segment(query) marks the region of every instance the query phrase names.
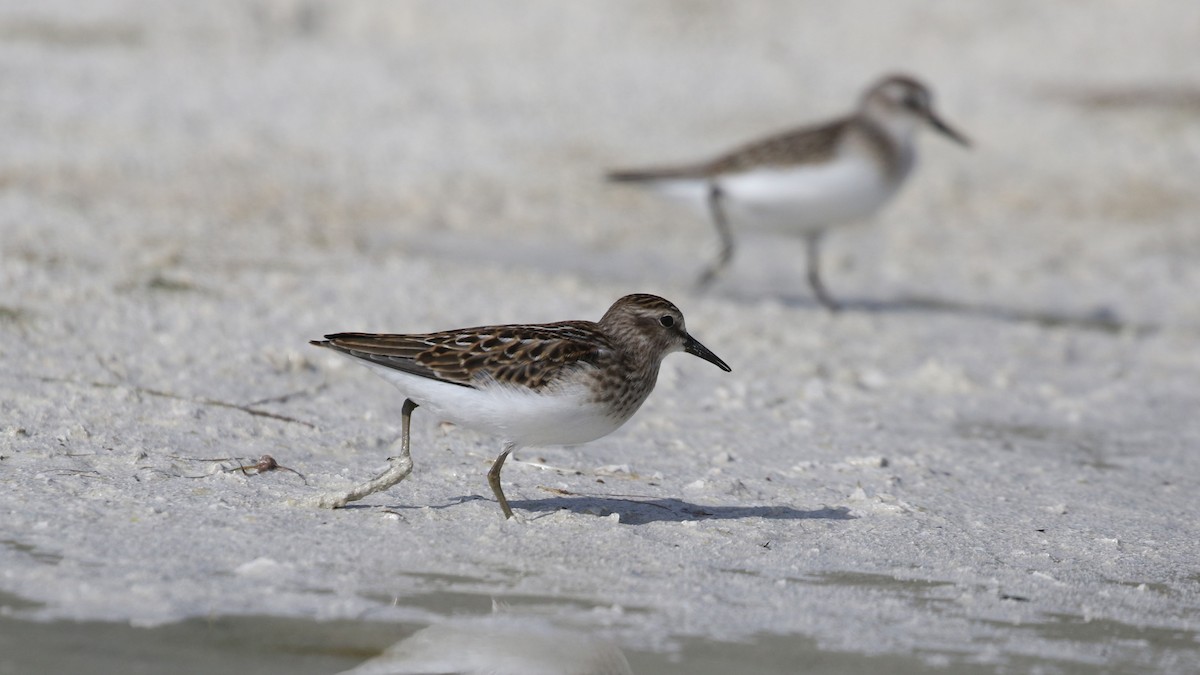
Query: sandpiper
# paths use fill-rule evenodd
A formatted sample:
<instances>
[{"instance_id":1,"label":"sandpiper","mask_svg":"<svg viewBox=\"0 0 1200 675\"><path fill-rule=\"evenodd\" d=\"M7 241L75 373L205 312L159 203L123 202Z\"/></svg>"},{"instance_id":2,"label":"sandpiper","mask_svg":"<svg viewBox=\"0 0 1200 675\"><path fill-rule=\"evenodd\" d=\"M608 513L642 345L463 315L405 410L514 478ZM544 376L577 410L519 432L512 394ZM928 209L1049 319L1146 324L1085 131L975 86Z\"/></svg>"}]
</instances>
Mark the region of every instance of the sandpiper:
<instances>
[{"instance_id":1,"label":"sandpiper","mask_svg":"<svg viewBox=\"0 0 1200 675\"><path fill-rule=\"evenodd\" d=\"M969 140L944 122L934 111L930 89L914 78L893 74L873 84L863 95L853 114L834 120L770 136L743 146L709 161L672 167L610 172L610 181L642 183L707 210L718 230L722 246L716 260L700 274L699 286L708 286L729 263L735 250L730 221L802 234L807 245L807 279L818 301L833 311L839 306L826 289L820 277L819 248L822 236L829 227L861 220L878 210L901 186L915 164L915 133L926 124L966 147Z\"/></svg>"},{"instance_id":2,"label":"sandpiper","mask_svg":"<svg viewBox=\"0 0 1200 675\"><path fill-rule=\"evenodd\" d=\"M321 498L322 507L336 508L397 484L412 472L409 438L411 412L424 406L442 419L505 439L503 449L488 472L489 484L506 518L514 515L500 486L500 470L506 458L518 447L579 444L597 439L617 429L635 413L655 386L661 362L670 352L685 351L730 372L727 364L687 333L681 311L668 300L649 294L633 294L618 299L598 322L568 321L547 324L484 326L426 334L337 333L310 343L335 350L375 370L404 393L399 455L392 458L387 472L344 493Z\"/></svg>"}]
</instances>

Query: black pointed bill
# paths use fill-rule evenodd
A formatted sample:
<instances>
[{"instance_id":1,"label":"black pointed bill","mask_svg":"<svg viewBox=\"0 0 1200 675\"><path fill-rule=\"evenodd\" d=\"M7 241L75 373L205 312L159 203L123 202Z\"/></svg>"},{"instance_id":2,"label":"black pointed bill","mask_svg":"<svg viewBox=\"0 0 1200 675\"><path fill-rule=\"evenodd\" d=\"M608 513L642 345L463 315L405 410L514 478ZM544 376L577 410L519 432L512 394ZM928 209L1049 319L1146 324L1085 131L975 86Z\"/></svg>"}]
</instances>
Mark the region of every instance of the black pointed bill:
<instances>
[{"instance_id":1,"label":"black pointed bill","mask_svg":"<svg viewBox=\"0 0 1200 675\"><path fill-rule=\"evenodd\" d=\"M931 126L939 132L965 147L970 147L971 144L969 139L946 123L931 110L927 114L927 118Z\"/></svg>"},{"instance_id":2,"label":"black pointed bill","mask_svg":"<svg viewBox=\"0 0 1200 675\"><path fill-rule=\"evenodd\" d=\"M702 344L689 335L687 335L684 345L684 351L688 353L703 359L715 365L726 372L731 372L731 368L722 360Z\"/></svg>"}]
</instances>

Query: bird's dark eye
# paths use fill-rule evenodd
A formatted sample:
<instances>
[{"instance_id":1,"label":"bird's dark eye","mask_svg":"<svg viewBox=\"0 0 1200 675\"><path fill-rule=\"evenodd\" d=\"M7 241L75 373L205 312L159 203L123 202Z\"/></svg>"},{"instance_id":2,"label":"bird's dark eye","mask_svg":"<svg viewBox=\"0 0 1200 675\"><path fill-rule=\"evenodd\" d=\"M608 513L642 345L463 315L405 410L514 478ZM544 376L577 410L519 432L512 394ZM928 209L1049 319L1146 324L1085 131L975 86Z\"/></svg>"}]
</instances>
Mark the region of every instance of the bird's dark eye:
<instances>
[{"instance_id":1,"label":"bird's dark eye","mask_svg":"<svg viewBox=\"0 0 1200 675\"><path fill-rule=\"evenodd\" d=\"M912 110L920 110L923 106L920 97L914 94L911 94L904 97L902 102L904 106Z\"/></svg>"},{"instance_id":2,"label":"bird's dark eye","mask_svg":"<svg viewBox=\"0 0 1200 675\"><path fill-rule=\"evenodd\" d=\"M660 324L664 327L668 328L673 327L675 323L674 318L670 315L665 315L660 318Z\"/></svg>"}]
</instances>

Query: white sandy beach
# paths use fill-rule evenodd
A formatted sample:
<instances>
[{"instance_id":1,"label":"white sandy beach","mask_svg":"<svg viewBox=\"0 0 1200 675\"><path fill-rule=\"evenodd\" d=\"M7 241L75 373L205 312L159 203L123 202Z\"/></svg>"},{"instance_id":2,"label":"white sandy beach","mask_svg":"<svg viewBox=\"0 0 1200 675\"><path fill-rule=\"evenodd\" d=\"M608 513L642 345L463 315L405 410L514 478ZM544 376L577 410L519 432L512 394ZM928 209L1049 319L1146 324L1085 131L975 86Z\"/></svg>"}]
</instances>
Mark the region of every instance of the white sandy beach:
<instances>
[{"instance_id":1,"label":"white sandy beach","mask_svg":"<svg viewBox=\"0 0 1200 675\"><path fill-rule=\"evenodd\" d=\"M618 2L77 2L0 2L0 594L1 613L23 621L88 620L150 628L221 615L430 624L500 613L585 633L632 652L672 654L697 641L760 644L764 664L779 635L828 651L907 660L956 672L1197 672L1200 664L1200 4L1184 2ZM500 441L414 413L414 474L398 486L341 511L316 510L310 500L380 472L399 429L400 394L368 370L306 344L331 331L419 332L469 325L595 318L627 292L659 293L683 309L690 332L733 367L729 375L685 354L668 357L654 395L622 430L583 447L522 450L504 469L505 491L524 522L504 522L484 477ZM940 112L976 142L970 151L926 133L916 173L897 199L867 225L828 237L825 280L850 308L834 316L810 301L799 240L745 231L731 272L706 294L690 283L717 248L711 224L646 193L603 183L605 169L703 158L761 134L848 112L866 83L895 70L916 73L932 85ZM0 651L0 674L35 661L12 639ZM250 475L236 469L265 453L292 470Z\"/></svg>"}]
</instances>

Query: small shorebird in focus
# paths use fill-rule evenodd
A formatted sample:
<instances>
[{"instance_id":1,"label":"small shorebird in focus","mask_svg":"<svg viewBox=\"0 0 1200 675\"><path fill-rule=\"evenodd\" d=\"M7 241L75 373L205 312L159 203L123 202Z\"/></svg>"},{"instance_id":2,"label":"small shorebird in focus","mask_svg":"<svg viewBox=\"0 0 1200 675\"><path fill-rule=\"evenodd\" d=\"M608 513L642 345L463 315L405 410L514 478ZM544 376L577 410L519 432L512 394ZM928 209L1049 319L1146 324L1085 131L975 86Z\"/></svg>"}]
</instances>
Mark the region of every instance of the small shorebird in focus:
<instances>
[{"instance_id":1,"label":"small shorebird in focus","mask_svg":"<svg viewBox=\"0 0 1200 675\"><path fill-rule=\"evenodd\" d=\"M683 351L703 359L728 372L729 366L687 333L680 309L665 299L645 293L620 297L598 322L584 321L474 327L427 334L334 333L310 344L332 349L376 371L404 393L399 454L383 474L342 494L323 496L319 505L333 509L398 484L413 468L409 447L410 416L417 407L426 407L441 419L505 439L504 447L488 474L489 484L506 518L514 516L500 485L500 470L507 456L520 446L575 445L601 438L623 425L641 406L655 386L662 360L670 353Z\"/></svg>"},{"instance_id":2,"label":"small shorebird in focus","mask_svg":"<svg viewBox=\"0 0 1200 675\"><path fill-rule=\"evenodd\" d=\"M929 126L966 147L970 141L946 123L935 113L930 90L915 78L893 74L875 83L864 93L856 110L846 117L763 138L706 162L660 168L612 171L608 176L611 181L642 184L706 209L718 230L722 246L717 259L699 276L699 286L708 286L728 265L735 249L730 223L746 223L765 228L802 234L807 246L807 279L819 303L834 311L839 307L824 285L820 276L819 249L823 234L831 227L860 221L875 212L896 193L914 167L916 158L915 137L919 128Z\"/></svg>"}]
</instances>

